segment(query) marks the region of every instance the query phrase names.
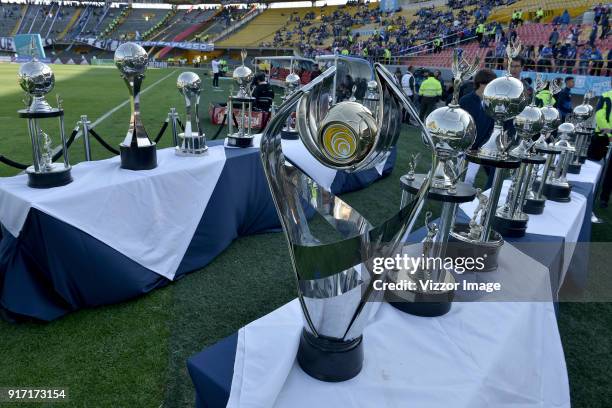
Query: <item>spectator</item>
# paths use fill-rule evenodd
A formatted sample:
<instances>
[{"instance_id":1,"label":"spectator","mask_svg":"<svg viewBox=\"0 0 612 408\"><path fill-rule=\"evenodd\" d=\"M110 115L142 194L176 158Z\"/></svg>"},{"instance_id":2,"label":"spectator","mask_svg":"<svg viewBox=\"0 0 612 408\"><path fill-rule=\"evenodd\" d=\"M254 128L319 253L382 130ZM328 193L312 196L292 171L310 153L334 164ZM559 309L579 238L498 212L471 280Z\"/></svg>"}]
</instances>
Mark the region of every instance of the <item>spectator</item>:
<instances>
[{"instance_id":1,"label":"spectator","mask_svg":"<svg viewBox=\"0 0 612 408\"><path fill-rule=\"evenodd\" d=\"M604 62L603 60L603 56L601 52L597 47L593 47L590 58L591 64L591 68L590 75L597 75L595 76L601 75L601 74L603 67Z\"/></svg>"},{"instance_id":2,"label":"spectator","mask_svg":"<svg viewBox=\"0 0 612 408\"><path fill-rule=\"evenodd\" d=\"M579 67L579 71L578 69L580 75L586 75L588 70L589 65L591 58L592 49L590 45L586 45L584 49L580 55Z\"/></svg>"},{"instance_id":3,"label":"spectator","mask_svg":"<svg viewBox=\"0 0 612 408\"><path fill-rule=\"evenodd\" d=\"M562 27L562 29L565 29L570 22L571 18L567 9L565 9L560 18L560 23Z\"/></svg>"},{"instance_id":4,"label":"spectator","mask_svg":"<svg viewBox=\"0 0 612 408\"><path fill-rule=\"evenodd\" d=\"M549 37L549 43L553 45L556 45L559 39L559 31L558 33L556 26L551 33Z\"/></svg>"},{"instance_id":5,"label":"spectator","mask_svg":"<svg viewBox=\"0 0 612 408\"><path fill-rule=\"evenodd\" d=\"M404 92L409 99L413 99L415 92L415 80L414 76L411 71L411 67L409 67L403 75L401 79L401 86Z\"/></svg>"},{"instance_id":6,"label":"spectator","mask_svg":"<svg viewBox=\"0 0 612 408\"><path fill-rule=\"evenodd\" d=\"M565 122L567 115L571 114L573 110L572 102L571 91L575 84L574 77L569 76L565 78L565 85L563 89L557 94L557 98L556 107L558 109L561 116L562 122Z\"/></svg>"},{"instance_id":7,"label":"spectator","mask_svg":"<svg viewBox=\"0 0 612 408\"><path fill-rule=\"evenodd\" d=\"M213 82L212 84L213 88L217 89L220 87L219 86L220 64L218 59L216 58L218 57L214 57L211 63L213 76Z\"/></svg>"},{"instance_id":8,"label":"spectator","mask_svg":"<svg viewBox=\"0 0 612 408\"><path fill-rule=\"evenodd\" d=\"M568 44L565 51L565 60L566 74L572 74L576 63L577 51L576 45L572 43Z\"/></svg>"},{"instance_id":9,"label":"spectator","mask_svg":"<svg viewBox=\"0 0 612 408\"><path fill-rule=\"evenodd\" d=\"M267 83L265 74L262 71L255 76L256 80L256 85L252 92L252 96L255 100L254 107L260 110L265 111L269 111L271 107L275 94L271 86Z\"/></svg>"},{"instance_id":10,"label":"spectator","mask_svg":"<svg viewBox=\"0 0 612 408\"><path fill-rule=\"evenodd\" d=\"M550 43L542 49L539 55L539 58L537 63L538 67L537 71L551 72L553 55L552 46Z\"/></svg>"}]
</instances>

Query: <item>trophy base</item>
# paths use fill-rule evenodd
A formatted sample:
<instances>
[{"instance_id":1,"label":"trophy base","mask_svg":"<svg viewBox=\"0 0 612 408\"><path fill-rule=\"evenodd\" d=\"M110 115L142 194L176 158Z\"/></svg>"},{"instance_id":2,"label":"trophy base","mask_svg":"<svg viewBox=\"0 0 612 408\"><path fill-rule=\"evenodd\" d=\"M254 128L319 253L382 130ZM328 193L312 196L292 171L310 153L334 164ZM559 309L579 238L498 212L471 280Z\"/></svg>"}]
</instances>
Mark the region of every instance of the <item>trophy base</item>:
<instances>
[{"instance_id":1,"label":"trophy base","mask_svg":"<svg viewBox=\"0 0 612 408\"><path fill-rule=\"evenodd\" d=\"M488 272L496 270L498 266L498 256L504 241L501 235L494 230L491 230L489 240L484 242L477 241L470 239L467 235L470 229L468 224L456 224L449 236L449 244L447 248L446 256L453 258L481 258L483 267L479 269L469 270L465 272Z\"/></svg>"},{"instance_id":2,"label":"trophy base","mask_svg":"<svg viewBox=\"0 0 612 408\"><path fill-rule=\"evenodd\" d=\"M344 341L321 337L317 337L303 329L300 340L297 356L297 361L304 372L310 376L319 380L327 382L339 382L348 380L358 375L362 369L364 356L362 336L350 341Z\"/></svg>"},{"instance_id":3,"label":"trophy base","mask_svg":"<svg viewBox=\"0 0 612 408\"><path fill-rule=\"evenodd\" d=\"M548 198L546 199L557 202L570 202L571 198L570 197L571 190L571 186L567 187L568 186L561 186L545 183L543 190L544 195Z\"/></svg>"},{"instance_id":4,"label":"trophy base","mask_svg":"<svg viewBox=\"0 0 612 408\"><path fill-rule=\"evenodd\" d=\"M586 162L587 156L581 156L579 157L579 161L582 165L583 164Z\"/></svg>"},{"instance_id":5,"label":"trophy base","mask_svg":"<svg viewBox=\"0 0 612 408\"><path fill-rule=\"evenodd\" d=\"M253 145L253 136L228 136L227 139L227 146L230 147L246 148L254 146Z\"/></svg>"},{"instance_id":6,"label":"trophy base","mask_svg":"<svg viewBox=\"0 0 612 408\"><path fill-rule=\"evenodd\" d=\"M206 145L206 139L204 135L198 135L186 137L184 133L179 133L178 136L180 141L179 146L175 146L175 154L178 156L186 156L197 157L206 154L208 148Z\"/></svg>"},{"instance_id":7,"label":"trophy base","mask_svg":"<svg viewBox=\"0 0 612 408\"><path fill-rule=\"evenodd\" d=\"M131 170L149 170L157 167L156 143L152 143L151 145L142 147L133 147L120 144L120 148L121 168Z\"/></svg>"},{"instance_id":8,"label":"trophy base","mask_svg":"<svg viewBox=\"0 0 612 408\"><path fill-rule=\"evenodd\" d=\"M66 168L63 164L53 162L51 170L44 172L35 172L34 167L30 166L26 170L28 177L28 181L27 185L32 188L45 189L67 185L73 181L71 174L71 167Z\"/></svg>"},{"instance_id":9,"label":"trophy base","mask_svg":"<svg viewBox=\"0 0 612 408\"><path fill-rule=\"evenodd\" d=\"M385 293L385 300L391 305L402 312L421 317L431 317L442 316L450 311L455 290L424 291L418 290L413 291L409 290L397 291L387 290ZM451 273L445 272L444 284L455 284L455 279ZM418 286L420 288L420 282L416 282Z\"/></svg>"},{"instance_id":10,"label":"trophy base","mask_svg":"<svg viewBox=\"0 0 612 408\"><path fill-rule=\"evenodd\" d=\"M495 215L493 222L493 228L500 234L504 237L510 237L519 238L524 236L527 228L528 219L510 219L502 217Z\"/></svg>"},{"instance_id":11,"label":"trophy base","mask_svg":"<svg viewBox=\"0 0 612 408\"><path fill-rule=\"evenodd\" d=\"M281 139L288 140L295 140L299 139L299 132L290 130L281 130Z\"/></svg>"},{"instance_id":12,"label":"trophy base","mask_svg":"<svg viewBox=\"0 0 612 408\"><path fill-rule=\"evenodd\" d=\"M570 163L568 167L568 168L567 172L573 174L579 174L581 170L581 164Z\"/></svg>"},{"instance_id":13,"label":"trophy base","mask_svg":"<svg viewBox=\"0 0 612 408\"><path fill-rule=\"evenodd\" d=\"M527 198L523 205L523 212L527 214L537 215L543 213L545 206L546 200L545 198L539 199L531 199Z\"/></svg>"}]
</instances>

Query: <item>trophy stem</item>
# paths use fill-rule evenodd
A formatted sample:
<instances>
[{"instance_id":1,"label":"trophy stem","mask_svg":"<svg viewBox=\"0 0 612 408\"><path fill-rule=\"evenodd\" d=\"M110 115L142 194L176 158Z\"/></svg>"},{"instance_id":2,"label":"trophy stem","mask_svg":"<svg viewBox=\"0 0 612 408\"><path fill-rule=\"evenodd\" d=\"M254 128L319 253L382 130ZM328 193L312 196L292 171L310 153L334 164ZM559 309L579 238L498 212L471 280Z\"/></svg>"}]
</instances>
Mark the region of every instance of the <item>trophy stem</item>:
<instances>
[{"instance_id":1,"label":"trophy stem","mask_svg":"<svg viewBox=\"0 0 612 408\"><path fill-rule=\"evenodd\" d=\"M551 154L547 154L546 160L544 168L542 174L540 183L538 186L538 188L536 196L537 199L541 199L544 197L543 194L544 186L547 180L551 167L554 157L555 156Z\"/></svg>"},{"instance_id":2,"label":"trophy stem","mask_svg":"<svg viewBox=\"0 0 612 408\"><path fill-rule=\"evenodd\" d=\"M39 158L40 154L39 152L38 137L35 124L34 123L35 119L28 119L28 129L31 139L32 147L33 161L33 165L36 172L40 172L40 165Z\"/></svg>"},{"instance_id":3,"label":"trophy stem","mask_svg":"<svg viewBox=\"0 0 612 408\"><path fill-rule=\"evenodd\" d=\"M69 159L69 155L68 148L65 136L65 132L64 119L63 115L59 117L59 126L60 136L62 144L63 154L64 164L64 168L66 169L70 168Z\"/></svg>"},{"instance_id":4,"label":"trophy stem","mask_svg":"<svg viewBox=\"0 0 612 408\"><path fill-rule=\"evenodd\" d=\"M504 168L495 168L493 183L489 193L489 197L482 225L483 229L480 239L481 242L487 242L490 238L492 228L492 224L495 214L496 206L499 200L504 178Z\"/></svg>"}]
</instances>

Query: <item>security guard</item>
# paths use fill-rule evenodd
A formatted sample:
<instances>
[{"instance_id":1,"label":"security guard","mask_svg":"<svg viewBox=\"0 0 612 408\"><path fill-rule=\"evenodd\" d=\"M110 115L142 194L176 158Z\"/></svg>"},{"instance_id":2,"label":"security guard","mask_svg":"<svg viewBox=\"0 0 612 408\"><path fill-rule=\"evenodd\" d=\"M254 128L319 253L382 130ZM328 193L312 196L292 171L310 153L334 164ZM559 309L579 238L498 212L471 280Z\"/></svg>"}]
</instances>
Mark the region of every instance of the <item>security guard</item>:
<instances>
[{"instance_id":1,"label":"security guard","mask_svg":"<svg viewBox=\"0 0 612 408\"><path fill-rule=\"evenodd\" d=\"M612 137L612 89L602 94L596 113L596 128L595 135L589 148L588 157L592 160L599 161L606 157L607 149ZM608 203L612 187L612 165L608 164L606 172L602 183L600 198L600 207L604 208L608 207Z\"/></svg>"},{"instance_id":2,"label":"security guard","mask_svg":"<svg viewBox=\"0 0 612 408\"><path fill-rule=\"evenodd\" d=\"M536 94L536 103L537 107L551 106L555 106L556 100L548 88L547 86L546 88L542 90Z\"/></svg>"},{"instance_id":3,"label":"security guard","mask_svg":"<svg viewBox=\"0 0 612 408\"><path fill-rule=\"evenodd\" d=\"M543 7L539 7L536 12L535 15L535 20L537 23L541 23L540 22L544 16L544 10L541 8Z\"/></svg>"},{"instance_id":4,"label":"security guard","mask_svg":"<svg viewBox=\"0 0 612 408\"><path fill-rule=\"evenodd\" d=\"M478 41L481 42L483 38L485 31L485 27L484 23L479 23L475 31Z\"/></svg>"},{"instance_id":5,"label":"security guard","mask_svg":"<svg viewBox=\"0 0 612 408\"><path fill-rule=\"evenodd\" d=\"M442 87L440 82L432 75L427 70L424 74L428 77L421 83L419 90L420 102L420 111L419 116L424 123L426 116L433 111L437 102L442 94Z\"/></svg>"},{"instance_id":6,"label":"security guard","mask_svg":"<svg viewBox=\"0 0 612 408\"><path fill-rule=\"evenodd\" d=\"M391 63L391 59L392 55L390 50L387 48L386 47L383 53L384 58L386 63L389 64Z\"/></svg>"},{"instance_id":7,"label":"security guard","mask_svg":"<svg viewBox=\"0 0 612 408\"><path fill-rule=\"evenodd\" d=\"M437 53L441 51L442 47L441 48L442 43L442 39L439 37L438 37L433 40L434 49L434 53L435 51Z\"/></svg>"},{"instance_id":8,"label":"security guard","mask_svg":"<svg viewBox=\"0 0 612 408\"><path fill-rule=\"evenodd\" d=\"M341 55L348 56L349 54L349 50L345 48L343 48L341 52Z\"/></svg>"}]
</instances>

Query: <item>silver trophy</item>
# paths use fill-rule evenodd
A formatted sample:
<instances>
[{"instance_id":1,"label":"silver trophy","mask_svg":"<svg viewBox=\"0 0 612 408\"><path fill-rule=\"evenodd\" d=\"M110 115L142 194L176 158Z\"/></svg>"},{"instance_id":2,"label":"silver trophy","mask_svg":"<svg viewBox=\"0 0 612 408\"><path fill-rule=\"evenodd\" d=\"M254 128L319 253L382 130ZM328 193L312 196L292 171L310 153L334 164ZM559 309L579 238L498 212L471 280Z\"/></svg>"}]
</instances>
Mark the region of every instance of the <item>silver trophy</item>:
<instances>
[{"instance_id":1,"label":"silver trophy","mask_svg":"<svg viewBox=\"0 0 612 408\"><path fill-rule=\"evenodd\" d=\"M538 180L538 175L540 171L540 164L534 165L534 170L529 181L528 189L525 200L523 204L523 211L528 214L541 214L545 208L546 198L543 192L544 188L544 184L541 180L546 180L554 162L555 158L561 152L554 145L553 133L561 122L561 117L559 111L551 105L552 99L549 103L540 109L543 119L543 126L539 137L534 146L534 150L545 157L545 162L541 176ZM561 90L560 81L554 80L548 83L551 94L556 95ZM542 77L539 73L537 77Z\"/></svg>"},{"instance_id":2,"label":"silver trophy","mask_svg":"<svg viewBox=\"0 0 612 408\"><path fill-rule=\"evenodd\" d=\"M574 143L576 151L573 155L571 162L568 167L568 173L576 174L580 173L582 163L586 160L588 148L595 128L593 124L594 115L595 111L592 105L588 104L591 97L591 92L588 91L584 93L583 103L574 108L572 114L572 121L575 126L575 136Z\"/></svg>"},{"instance_id":3,"label":"silver trophy","mask_svg":"<svg viewBox=\"0 0 612 408\"><path fill-rule=\"evenodd\" d=\"M544 124L542 112L535 104L535 94L546 87L545 82L536 83L533 100L514 120L517 135L520 139L520 144L509 153L520 160L520 167L514 171L511 184L508 190L505 203L495 211L494 227L502 236L521 237L525 235L529 216L522 210L533 171L534 165L545 163L545 157L534 154L533 147L535 142L533 138L539 134Z\"/></svg>"},{"instance_id":4,"label":"silver trophy","mask_svg":"<svg viewBox=\"0 0 612 408\"><path fill-rule=\"evenodd\" d=\"M425 125L434 143L434 148L439 159L432 178L428 199L442 203L441 217L430 247L432 256L441 259L446 258L447 246L450 232L455 220L457 204L472 201L476 195L476 189L460 180L462 174L457 163L458 156L463 154L472 144L476 136L476 128L473 118L458 105L459 93L462 82L473 75L479 66L479 57L470 63L461 57L456 49L453 56L452 68L454 79L454 91L452 100L449 106L436 109L427 116ZM455 282L452 274L441 266L421 271L399 272L394 280L412 280L416 282L417 291L389 291L386 298L397 308L408 313L424 316L435 316L443 314L450 310L453 291L435 292L424 290L421 281L430 280L437 282ZM429 178L429 174L408 174L400 179L402 190L402 206L408 197L418 192L423 181Z\"/></svg>"},{"instance_id":5,"label":"silver trophy","mask_svg":"<svg viewBox=\"0 0 612 408\"><path fill-rule=\"evenodd\" d=\"M386 120L376 120L372 112L359 103L348 101L333 103L332 89L336 70L333 66L289 97L281 106L264 131L261 142L261 153L264 169L289 247L292 265L296 275L299 299L303 311L304 325L297 354L297 362L308 375L324 381L344 381L356 376L362 368L363 358L362 332L369 319L374 315L381 302L374 301L384 293L375 289L375 284L385 280L386 271L375 272L374 264L376 259L398 254L402 236L410 232L425 200L430 183L427 179L414 198L382 224L375 226L348 204L321 186L296 166L289 165L282 151L280 131L290 113L297 109L297 126L301 140L315 160L328 168L353 172L371 168L383 161L398 139L402 105L410 104L392 79L393 75L378 63L375 68L381 102L377 107L378 117ZM310 223L307 214L317 213L324 224ZM434 144L425 131L425 137L430 146ZM435 165L435 154L431 155Z\"/></svg>"},{"instance_id":6,"label":"silver trophy","mask_svg":"<svg viewBox=\"0 0 612 408\"><path fill-rule=\"evenodd\" d=\"M520 160L509 155L508 153L514 142L508 135L503 126L505 122L515 117L522 112L529 102L522 82L509 74L509 70L512 60L520 53L521 45L518 41L509 43L506 49L508 60L508 69L505 75L490 82L484 89L483 102L486 113L494 119L495 123L493 131L488 141L477 151L468 151L465 156L468 161L495 168L494 178L487 202L487 207L483 212L481 223L478 228L472 227L468 224L456 224L451 235L451 241L460 243L453 245L455 256L472 257L485 257L485 266L481 271L489 271L497 268L497 256L504 241L500 234L493 230L492 226L502 187L505 169L517 169L520 165Z\"/></svg>"},{"instance_id":7,"label":"silver trophy","mask_svg":"<svg viewBox=\"0 0 612 408\"><path fill-rule=\"evenodd\" d=\"M287 100L291 95L299 89L301 81L300 77L294 73L293 68L293 60L291 64L290 72L285 79L285 94L282 100ZM296 129L296 115L294 111L288 118L284 128L281 131L281 135L283 139L292 140L296 140L300 137Z\"/></svg>"},{"instance_id":8,"label":"silver trophy","mask_svg":"<svg viewBox=\"0 0 612 408\"><path fill-rule=\"evenodd\" d=\"M550 200L561 202L569 202L571 199L571 186L566 178L569 166L576 151L575 146L572 142L575 132L575 126L567 122L560 125L557 129L558 139L553 146L561 153L557 156L557 160L552 171L547 176L543 190L543 194Z\"/></svg>"},{"instance_id":9,"label":"silver trophy","mask_svg":"<svg viewBox=\"0 0 612 408\"><path fill-rule=\"evenodd\" d=\"M207 149L206 142L206 138L200 127L199 114L199 104L201 89L201 80L199 76L192 72L182 72L177 79L177 87L180 94L185 98L186 113L186 117L184 125L184 132L178 134L178 144L175 149L175 154L183 156L200 156L206 153Z\"/></svg>"},{"instance_id":10,"label":"silver trophy","mask_svg":"<svg viewBox=\"0 0 612 408\"><path fill-rule=\"evenodd\" d=\"M69 161L67 143L64 127L64 111L61 105L61 100L58 96L58 108L52 108L44 97L54 88L55 80L54 74L50 67L34 58L33 60L22 65L19 70L18 77L19 85L27 94L26 108L18 111L19 117L27 119L28 125L28 132L31 137L33 164L25 170L28 177L28 186L35 188L47 188L65 185L72 181L71 168ZM59 136L61 141L63 156L63 163L53 163L53 147L51 137L41 128L41 122L50 118L59 118Z\"/></svg>"},{"instance_id":11,"label":"silver trophy","mask_svg":"<svg viewBox=\"0 0 612 408\"><path fill-rule=\"evenodd\" d=\"M120 45L114 53L114 61L129 90L131 112L129 128L124 140L120 145L121 167L125 169L136 170L143 170L154 169L157 165L156 144L150 140L142 122L140 111L140 97L142 84L148 61L148 56L145 50L140 45L128 42Z\"/></svg>"},{"instance_id":12,"label":"silver trophy","mask_svg":"<svg viewBox=\"0 0 612 408\"><path fill-rule=\"evenodd\" d=\"M252 110L255 99L251 95L248 87L253 77L253 73L251 69L245 65L247 54L245 50L241 50L242 65L233 70L232 77L237 84L239 88L236 95L230 95L227 107L228 133L227 140L227 145L231 147L239 147L244 148L253 146L253 135L251 134ZM235 116L234 109L237 105L240 109L237 117ZM238 128L234 131L235 120Z\"/></svg>"},{"instance_id":13,"label":"silver trophy","mask_svg":"<svg viewBox=\"0 0 612 408\"><path fill-rule=\"evenodd\" d=\"M379 104L378 86L376 81L372 80L367 82L367 90L365 95L363 99L363 104L374 113L376 112L376 106Z\"/></svg>"}]
</instances>

